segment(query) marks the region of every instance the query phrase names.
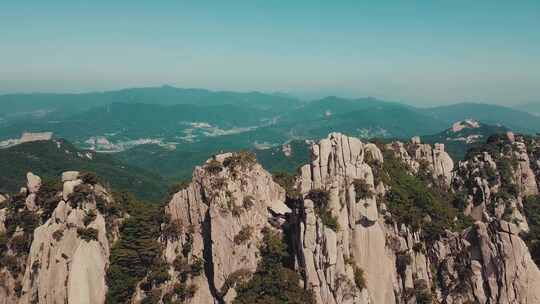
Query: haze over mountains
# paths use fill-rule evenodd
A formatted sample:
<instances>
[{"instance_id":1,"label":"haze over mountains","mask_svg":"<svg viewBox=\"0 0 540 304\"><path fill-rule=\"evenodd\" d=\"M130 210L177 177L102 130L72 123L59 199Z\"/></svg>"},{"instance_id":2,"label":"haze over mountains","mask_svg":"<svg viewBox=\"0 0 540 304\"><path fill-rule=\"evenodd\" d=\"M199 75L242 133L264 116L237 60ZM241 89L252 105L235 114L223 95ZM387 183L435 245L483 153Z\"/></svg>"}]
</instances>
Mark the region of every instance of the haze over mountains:
<instances>
[{"instance_id":1,"label":"haze over mountains","mask_svg":"<svg viewBox=\"0 0 540 304\"><path fill-rule=\"evenodd\" d=\"M530 113L502 106L473 103L459 103L452 105L423 108L372 98L349 99L331 96L316 100L305 101L282 94L269 94L257 92L242 92L212 91L201 89L184 89L167 86L160 87L138 88L96 93L70 94L20 94L0 95L0 104L5 111L0 112L0 141L5 146L16 141L22 132L53 132L55 137L68 140L78 148L113 153L112 157L132 165L145 168L173 179L188 177L194 165L218 152L245 149L259 151L272 148L279 150L283 144L297 140L301 141L319 138L336 131L361 138L404 139L419 135L431 143L436 139L447 143L452 157L463 157L465 149L457 142L450 143L438 134L446 130L457 121L473 119L482 123L481 133L486 137L505 128L522 133L533 134L540 130L540 118Z\"/></svg>"}]
</instances>

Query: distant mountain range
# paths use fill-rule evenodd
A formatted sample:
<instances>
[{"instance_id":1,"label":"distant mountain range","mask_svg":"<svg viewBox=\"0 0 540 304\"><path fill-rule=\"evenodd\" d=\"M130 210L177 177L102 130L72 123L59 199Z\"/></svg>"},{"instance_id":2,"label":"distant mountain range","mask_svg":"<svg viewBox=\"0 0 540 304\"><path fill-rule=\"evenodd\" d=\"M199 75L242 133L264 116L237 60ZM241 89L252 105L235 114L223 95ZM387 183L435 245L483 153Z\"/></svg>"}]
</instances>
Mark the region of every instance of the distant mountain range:
<instances>
[{"instance_id":1,"label":"distant mountain range","mask_svg":"<svg viewBox=\"0 0 540 304\"><path fill-rule=\"evenodd\" d=\"M188 177L193 165L218 152L245 149L256 151L262 156L270 151L279 151L284 143L292 143L324 137L330 132L339 132L361 138L406 139L419 134L425 142L442 141L454 157L462 157L465 143L461 138L469 138L468 130L449 134L447 128L455 122L470 119L480 122L480 127L470 131L485 137L508 129L522 133L534 134L540 130L540 117L514 108L485 104L465 103L427 108L419 108L399 103L370 98L348 99L333 96L311 101L302 101L283 94L268 94L257 92L244 93L195 89L184 89L165 86L150 88L139 88L97 93L71 94L16 94L0 96L0 105L9 111L0 112L0 147L20 137L22 132L53 132L57 138L64 138L79 148L102 152L115 152L111 157L122 162L148 169L174 179Z\"/></svg>"},{"instance_id":2,"label":"distant mountain range","mask_svg":"<svg viewBox=\"0 0 540 304\"><path fill-rule=\"evenodd\" d=\"M445 145L445 149L453 159L461 160L465 157L466 153L469 149L483 145L491 135L499 134L503 134L509 131L509 129L503 126L497 126L485 124L474 120L466 120L456 122L449 128L439 133L432 135L422 136L420 141L431 144L438 143L442 143Z\"/></svg>"},{"instance_id":3,"label":"distant mountain range","mask_svg":"<svg viewBox=\"0 0 540 304\"><path fill-rule=\"evenodd\" d=\"M530 103L526 103L520 104L514 107L515 108L522 111L528 112L534 115L539 116L540 116L540 102L528 102Z\"/></svg>"}]
</instances>

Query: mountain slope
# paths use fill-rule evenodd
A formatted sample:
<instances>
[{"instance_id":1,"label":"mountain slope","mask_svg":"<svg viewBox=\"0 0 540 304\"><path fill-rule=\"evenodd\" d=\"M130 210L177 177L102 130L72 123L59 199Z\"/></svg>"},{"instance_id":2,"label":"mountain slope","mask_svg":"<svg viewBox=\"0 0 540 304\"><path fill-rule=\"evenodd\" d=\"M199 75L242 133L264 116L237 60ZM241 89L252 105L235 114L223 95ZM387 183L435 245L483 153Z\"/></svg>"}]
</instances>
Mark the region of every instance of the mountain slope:
<instances>
[{"instance_id":1,"label":"mountain slope","mask_svg":"<svg viewBox=\"0 0 540 304\"><path fill-rule=\"evenodd\" d=\"M183 89L170 86L161 86L163 87L133 88L114 91L73 94L51 94L45 93L0 95L0 105L11 111L0 113L0 118L7 120L17 120L44 116L56 118L63 117L82 112L94 107L102 106L117 102L128 103L139 103L169 105L186 104L205 106L229 105L248 106L258 110L276 113L281 112L300 103L298 100L277 94L267 94L256 92L249 92L243 93L237 92L215 91L200 89Z\"/></svg>"},{"instance_id":2,"label":"mountain slope","mask_svg":"<svg viewBox=\"0 0 540 304\"><path fill-rule=\"evenodd\" d=\"M272 175L259 164L253 154L244 151L216 155L196 167L190 182L179 185L164 206L141 204L127 195L119 195L98 182L69 174L61 181L41 183L39 177L28 174L28 190L8 197L0 196L0 302L26 304L51 302L60 303L219 303L238 304L259 303L332 304L415 303L540 303L540 297L540 245L539 174L540 138L510 134L492 138L486 145L473 150L464 161L454 163L442 147L414 142L370 143L335 132L317 142L309 142L309 157L295 176ZM304 149L306 142L299 141L281 149L284 155ZM267 149L265 157L272 158L279 150ZM464 130L462 123L451 128L456 133Z\"/></svg>"},{"instance_id":3,"label":"mountain slope","mask_svg":"<svg viewBox=\"0 0 540 304\"><path fill-rule=\"evenodd\" d=\"M381 101L373 98L357 99L346 99L335 97L330 97L311 102L285 115L278 120L278 126L284 129L294 130L295 134L299 134L309 138L316 138L324 136L333 131L337 131L362 138L379 137L392 137L405 138L419 134L435 133L443 129L447 124L442 121L432 117L413 107L398 103ZM423 123L418 124L419 120Z\"/></svg>"},{"instance_id":4,"label":"mountain slope","mask_svg":"<svg viewBox=\"0 0 540 304\"><path fill-rule=\"evenodd\" d=\"M528 113L503 106L475 103L460 103L452 105L436 107L425 109L422 111L436 119L444 121L448 124L458 121L469 119L474 119L487 124L496 125L503 125L515 131L534 134L540 130L540 118Z\"/></svg>"},{"instance_id":5,"label":"mountain slope","mask_svg":"<svg viewBox=\"0 0 540 304\"><path fill-rule=\"evenodd\" d=\"M512 108L514 108L518 110L527 112L536 116L539 116L540 114L540 102L529 102L531 103L526 103L517 105Z\"/></svg>"},{"instance_id":6,"label":"mountain slope","mask_svg":"<svg viewBox=\"0 0 540 304\"><path fill-rule=\"evenodd\" d=\"M503 126L495 126L486 124L472 120L466 120L464 121L459 121L454 123L451 128L439 133L431 135L421 136L421 141L430 144L441 143L445 145L445 149L455 160L459 160L463 159L467 151L472 148L482 145L491 136L497 134L504 134L510 130Z\"/></svg>"},{"instance_id":7,"label":"mountain slope","mask_svg":"<svg viewBox=\"0 0 540 304\"><path fill-rule=\"evenodd\" d=\"M94 172L117 190L134 192L139 198L155 201L161 199L165 195L167 187L163 179L158 175L136 167L124 164L112 158L108 155L77 149L70 143L64 140L56 140L52 141L42 141L30 142L4 149L0 149L0 191L9 192L17 192L25 177L27 172L32 172L41 176L56 179L65 171L76 170Z\"/></svg>"}]
</instances>

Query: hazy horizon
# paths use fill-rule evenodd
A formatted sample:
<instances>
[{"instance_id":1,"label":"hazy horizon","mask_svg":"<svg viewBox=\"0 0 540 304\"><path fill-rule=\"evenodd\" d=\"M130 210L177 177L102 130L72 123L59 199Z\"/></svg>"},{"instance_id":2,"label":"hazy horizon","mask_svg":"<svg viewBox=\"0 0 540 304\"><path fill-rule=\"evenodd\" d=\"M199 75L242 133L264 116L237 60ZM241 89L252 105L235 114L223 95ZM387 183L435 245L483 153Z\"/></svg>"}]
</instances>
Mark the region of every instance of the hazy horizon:
<instances>
[{"instance_id":1,"label":"hazy horizon","mask_svg":"<svg viewBox=\"0 0 540 304\"><path fill-rule=\"evenodd\" d=\"M401 2L341 1L314 4L308 1L288 3L263 1L207 2L169 1L149 3L62 0L36 3L24 1L5 3L0 14L0 26L7 30L0 34L3 50L0 59L0 94L40 92L78 92L103 91L168 84L176 87L236 91L281 92L310 99L331 95L350 97L372 96L380 99L424 106L464 102L478 102L511 106L523 103L540 101L537 88L540 81L540 2L532 1L495 3L491 1L437 3L430 1Z\"/></svg>"}]
</instances>

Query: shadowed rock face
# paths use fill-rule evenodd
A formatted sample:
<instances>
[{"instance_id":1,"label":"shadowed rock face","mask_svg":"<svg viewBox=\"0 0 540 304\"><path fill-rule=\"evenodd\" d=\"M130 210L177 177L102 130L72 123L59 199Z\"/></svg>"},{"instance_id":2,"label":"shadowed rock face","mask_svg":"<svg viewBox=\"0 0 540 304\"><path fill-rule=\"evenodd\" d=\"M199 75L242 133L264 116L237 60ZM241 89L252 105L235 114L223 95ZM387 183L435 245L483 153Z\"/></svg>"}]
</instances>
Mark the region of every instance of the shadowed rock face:
<instances>
[{"instance_id":1,"label":"shadowed rock face","mask_svg":"<svg viewBox=\"0 0 540 304\"><path fill-rule=\"evenodd\" d=\"M382 147L337 133L332 134L311 146L312 160L301 168L294 184L300 195L296 205L287 200L285 190L247 153L229 153L216 156L194 170L192 181L172 196L164 209L166 219L161 228L162 258L170 278L152 288L160 290L157 299L163 300L181 286L191 291L183 303L233 303L237 284L250 278L261 260L260 246L264 229L288 233L295 269L304 277L299 286L312 290L317 304L334 304L423 303L421 291L426 291L440 304L491 303L540 303L540 272L521 237L530 228L522 211L525 196L538 193L537 178L540 174L537 145L517 136L510 136L497 147L475 153L455 166L442 145L423 145L416 137L411 143L396 142ZM104 303L107 290L105 277L108 266L111 243L118 237L121 218L100 213L96 205L112 203L110 192L99 185L85 184L79 173L74 171L62 174L62 185L51 195L43 192L41 178L29 173L27 186L19 195L0 197L0 233L8 236L7 254L12 258L10 265L0 265L0 303ZM429 186L452 191L465 197L464 213L475 219L474 224L460 232L443 231L435 240L426 241L424 232L396 222L396 216L390 213L383 198L391 190L387 180L380 178L380 170L391 152L409 169L411 175L427 173L433 182ZM31 230L21 222L13 226L13 212L31 214L41 218ZM138 303L155 295L135 285L136 290L131 302ZM14 243L18 236L31 238L27 248L17 253ZM52 210L46 210L43 203L44 195L58 201ZM509 189L507 181L517 184L511 195L501 194ZM511 159L510 167L502 162ZM9 209L1 203L6 199Z\"/></svg>"}]
</instances>

